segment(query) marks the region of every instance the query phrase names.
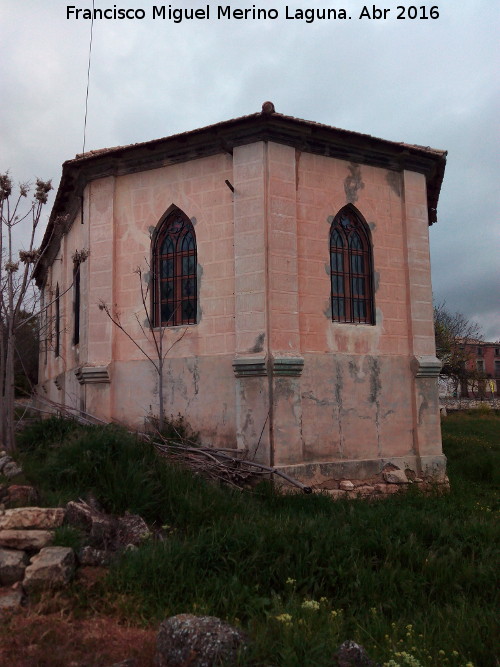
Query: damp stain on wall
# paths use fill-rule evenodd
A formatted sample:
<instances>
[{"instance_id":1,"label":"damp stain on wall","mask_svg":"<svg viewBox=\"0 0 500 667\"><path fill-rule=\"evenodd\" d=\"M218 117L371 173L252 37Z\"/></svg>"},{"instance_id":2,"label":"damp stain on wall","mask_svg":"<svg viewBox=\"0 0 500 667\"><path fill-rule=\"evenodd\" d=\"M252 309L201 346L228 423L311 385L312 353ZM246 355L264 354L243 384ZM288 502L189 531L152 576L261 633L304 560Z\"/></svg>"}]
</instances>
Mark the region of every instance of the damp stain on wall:
<instances>
[{"instance_id":1,"label":"damp stain on wall","mask_svg":"<svg viewBox=\"0 0 500 667\"><path fill-rule=\"evenodd\" d=\"M390 170L386 172L386 181L390 187L393 192L399 197L401 197L401 189L402 191L401 182L401 175L399 172L391 171Z\"/></svg>"},{"instance_id":2,"label":"damp stain on wall","mask_svg":"<svg viewBox=\"0 0 500 667\"><path fill-rule=\"evenodd\" d=\"M366 375L362 368L358 368L357 362L351 359L348 364L350 377L354 380L355 383L360 384L364 383L366 380Z\"/></svg>"},{"instance_id":3,"label":"damp stain on wall","mask_svg":"<svg viewBox=\"0 0 500 667\"><path fill-rule=\"evenodd\" d=\"M375 405L375 419L378 455L381 456L381 446L380 423L380 395L382 387L380 376L380 363L378 358L373 357L369 357L368 361L370 372L370 390L369 401Z\"/></svg>"},{"instance_id":4,"label":"damp stain on wall","mask_svg":"<svg viewBox=\"0 0 500 667\"><path fill-rule=\"evenodd\" d=\"M344 189L347 203L355 203L358 199L358 191L364 188L364 183L362 180L360 164L350 163L348 168L349 172L348 176L344 179Z\"/></svg>"},{"instance_id":5,"label":"damp stain on wall","mask_svg":"<svg viewBox=\"0 0 500 667\"><path fill-rule=\"evenodd\" d=\"M263 351L265 338L265 333L260 333L256 338L254 345L250 348L249 353L258 353Z\"/></svg>"},{"instance_id":6,"label":"damp stain on wall","mask_svg":"<svg viewBox=\"0 0 500 667\"><path fill-rule=\"evenodd\" d=\"M186 365L193 378L194 390L194 395L197 395L199 392L199 383L200 375L198 361L198 357L196 357L186 359Z\"/></svg>"},{"instance_id":7,"label":"damp stain on wall","mask_svg":"<svg viewBox=\"0 0 500 667\"><path fill-rule=\"evenodd\" d=\"M335 393L336 409L337 415L333 416L337 418L339 438L339 453L342 458L344 455L344 440L342 423L343 411L343 401L342 397L343 387L343 374L341 362L336 361L335 366L336 366L335 373Z\"/></svg>"}]
</instances>

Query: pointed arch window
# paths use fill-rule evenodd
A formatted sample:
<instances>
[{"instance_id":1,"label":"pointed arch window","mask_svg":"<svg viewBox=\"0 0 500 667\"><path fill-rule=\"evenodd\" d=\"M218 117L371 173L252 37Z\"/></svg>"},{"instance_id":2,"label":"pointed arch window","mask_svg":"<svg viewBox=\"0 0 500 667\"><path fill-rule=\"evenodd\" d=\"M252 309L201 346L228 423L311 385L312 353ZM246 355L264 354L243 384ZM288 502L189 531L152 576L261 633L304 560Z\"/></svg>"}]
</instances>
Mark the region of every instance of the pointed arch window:
<instances>
[{"instance_id":1,"label":"pointed arch window","mask_svg":"<svg viewBox=\"0 0 500 667\"><path fill-rule=\"evenodd\" d=\"M339 211L332 222L330 233L331 297L332 311L332 320L336 322L349 323L374 324L374 308L372 270L372 249L369 228L355 208L349 205Z\"/></svg>"},{"instance_id":2,"label":"pointed arch window","mask_svg":"<svg viewBox=\"0 0 500 667\"><path fill-rule=\"evenodd\" d=\"M73 276L73 284L74 298L73 305L74 313L73 344L75 345L79 344L80 338L80 318L81 298L80 261L74 261Z\"/></svg>"},{"instance_id":3,"label":"pointed arch window","mask_svg":"<svg viewBox=\"0 0 500 667\"><path fill-rule=\"evenodd\" d=\"M168 214L160 225L154 240L152 262L154 282L153 287L153 326L175 326L187 324L195 324L197 316L197 261L196 238L192 223L180 209L175 208Z\"/></svg>"}]
</instances>

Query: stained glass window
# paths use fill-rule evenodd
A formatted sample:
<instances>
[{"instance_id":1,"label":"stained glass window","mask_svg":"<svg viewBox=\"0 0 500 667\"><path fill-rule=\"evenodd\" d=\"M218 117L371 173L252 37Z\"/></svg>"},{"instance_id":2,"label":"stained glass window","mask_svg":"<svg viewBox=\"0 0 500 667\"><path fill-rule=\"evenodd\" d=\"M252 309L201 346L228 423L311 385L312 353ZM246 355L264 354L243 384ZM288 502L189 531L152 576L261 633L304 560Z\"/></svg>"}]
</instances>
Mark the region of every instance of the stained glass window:
<instances>
[{"instance_id":1,"label":"stained glass window","mask_svg":"<svg viewBox=\"0 0 500 667\"><path fill-rule=\"evenodd\" d=\"M197 313L197 258L195 234L192 223L180 209L174 209L165 219L159 229L153 242L153 254L152 261L154 285L153 290L153 322L155 326L176 326L186 324L195 324Z\"/></svg>"},{"instance_id":2,"label":"stained glass window","mask_svg":"<svg viewBox=\"0 0 500 667\"><path fill-rule=\"evenodd\" d=\"M368 226L361 216L353 206L349 205L339 211L332 222L330 234L331 297L332 309L332 320L338 322L351 323L374 324L374 314L372 272L372 250Z\"/></svg>"}]
</instances>

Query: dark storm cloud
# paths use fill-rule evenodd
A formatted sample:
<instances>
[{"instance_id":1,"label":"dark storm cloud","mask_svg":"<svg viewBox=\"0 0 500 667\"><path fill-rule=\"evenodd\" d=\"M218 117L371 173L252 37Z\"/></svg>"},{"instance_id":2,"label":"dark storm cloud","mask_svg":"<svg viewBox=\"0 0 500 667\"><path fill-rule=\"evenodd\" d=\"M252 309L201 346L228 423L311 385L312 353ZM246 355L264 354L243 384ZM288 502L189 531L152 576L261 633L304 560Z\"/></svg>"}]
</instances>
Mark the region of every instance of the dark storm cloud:
<instances>
[{"instance_id":1,"label":"dark storm cloud","mask_svg":"<svg viewBox=\"0 0 500 667\"><path fill-rule=\"evenodd\" d=\"M488 338L500 338L498 311L498 138L495 120L498 114L497 39L499 19L495 3L485 0L457 3L446 0L439 4L441 15L437 21L350 21L305 23L296 21L209 21L174 25L166 21L105 21L95 22L86 143L87 149L144 141L258 111L263 100L272 99L280 112L386 138L447 149L450 153L438 211L439 221L431 230L434 293L438 300L480 322ZM82 149L84 108L90 21L66 20L65 3L34 0L2 0L0 23L3 56L0 96L1 171L8 168L16 179L59 177L61 163ZM355 17L364 3L348 0L344 3L318 2L318 7L346 6ZM121 7L152 8L150 0L114 3ZM284 8L286 2L260 1L255 6ZM91 1L74 2L77 7L91 7ZM404 3L384 2L389 8ZM99 0L97 7L113 6ZM180 2L179 6L207 4Z\"/></svg>"}]
</instances>

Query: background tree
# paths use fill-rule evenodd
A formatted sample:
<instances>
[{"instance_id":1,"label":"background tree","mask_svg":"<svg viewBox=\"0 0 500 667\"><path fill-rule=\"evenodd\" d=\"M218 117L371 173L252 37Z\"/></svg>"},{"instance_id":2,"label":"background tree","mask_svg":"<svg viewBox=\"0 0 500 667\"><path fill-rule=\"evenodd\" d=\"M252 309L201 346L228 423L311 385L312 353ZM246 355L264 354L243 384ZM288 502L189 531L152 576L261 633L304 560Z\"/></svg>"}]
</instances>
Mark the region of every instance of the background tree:
<instances>
[{"instance_id":1,"label":"background tree","mask_svg":"<svg viewBox=\"0 0 500 667\"><path fill-rule=\"evenodd\" d=\"M8 451L13 451L15 447L14 427L15 423L14 401L15 395L15 378L16 340L20 331L36 316L25 312L25 307L30 298L34 272L40 260L40 254L35 245L35 236L41 217L43 207L47 202L48 194L52 188L51 182L37 179L32 199L27 203L30 186L26 184L20 184L16 193L13 193L13 185L8 173L0 174L0 354L1 444ZM13 235L14 229L20 225L23 229L23 250L16 253Z\"/></svg>"},{"instance_id":2,"label":"background tree","mask_svg":"<svg viewBox=\"0 0 500 667\"><path fill-rule=\"evenodd\" d=\"M441 373L453 380L454 390L458 393L460 387L466 386L470 382L478 381L478 374L474 363L475 355L475 345L484 339L480 326L459 312L452 313L446 308L447 303L443 302L434 306L434 319L436 346L437 355L443 365Z\"/></svg>"},{"instance_id":3,"label":"background tree","mask_svg":"<svg viewBox=\"0 0 500 667\"><path fill-rule=\"evenodd\" d=\"M16 332L15 357L14 365L15 369L15 390L16 396L23 396L30 395L37 383L38 379L39 341L40 335L39 316L26 310L21 310L19 314L19 326Z\"/></svg>"},{"instance_id":4,"label":"background tree","mask_svg":"<svg viewBox=\"0 0 500 667\"><path fill-rule=\"evenodd\" d=\"M38 367L40 328L39 326L40 318L35 316L33 312L22 309L19 313L19 326L16 331L16 338L14 356L15 392L16 397L29 395L37 384L38 376ZM5 326L3 320L0 324L3 330ZM5 330L0 335L5 337Z\"/></svg>"}]
</instances>

